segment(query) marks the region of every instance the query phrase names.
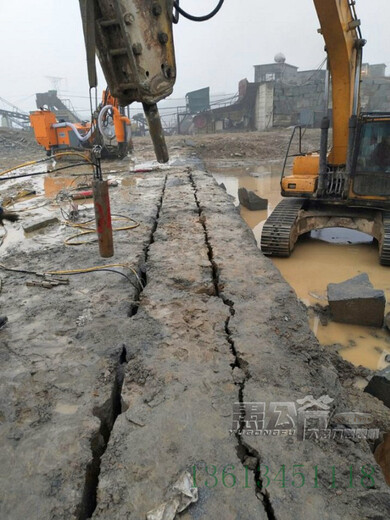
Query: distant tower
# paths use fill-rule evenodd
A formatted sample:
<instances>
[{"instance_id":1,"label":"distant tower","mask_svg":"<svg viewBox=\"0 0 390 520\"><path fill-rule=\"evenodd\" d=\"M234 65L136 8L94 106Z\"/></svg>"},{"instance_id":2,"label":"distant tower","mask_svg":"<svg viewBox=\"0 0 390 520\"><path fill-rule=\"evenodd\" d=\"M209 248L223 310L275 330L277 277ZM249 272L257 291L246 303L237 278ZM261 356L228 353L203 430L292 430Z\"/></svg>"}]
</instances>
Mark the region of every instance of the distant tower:
<instances>
[{"instance_id":1,"label":"distant tower","mask_svg":"<svg viewBox=\"0 0 390 520\"><path fill-rule=\"evenodd\" d=\"M286 62L286 58L284 54L282 53L277 53L274 58L274 61L277 63L284 63Z\"/></svg>"},{"instance_id":2,"label":"distant tower","mask_svg":"<svg viewBox=\"0 0 390 520\"><path fill-rule=\"evenodd\" d=\"M67 79L64 77L52 76L48 76L47 74L46 78L49 79L52 84L53 89L59 93L60 89L60 86L63 81Z\"/></svg>"}]
</instances>

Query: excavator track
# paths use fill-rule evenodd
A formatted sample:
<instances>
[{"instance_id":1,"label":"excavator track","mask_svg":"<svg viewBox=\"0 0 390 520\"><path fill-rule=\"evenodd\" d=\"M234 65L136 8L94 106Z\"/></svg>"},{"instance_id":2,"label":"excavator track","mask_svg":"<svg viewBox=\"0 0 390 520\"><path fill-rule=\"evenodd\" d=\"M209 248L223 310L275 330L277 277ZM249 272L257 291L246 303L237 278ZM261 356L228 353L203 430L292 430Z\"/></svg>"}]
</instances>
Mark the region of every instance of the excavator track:
<instances>
[{"instance_id":1,"label":"excavator track","mask_svg":"<svg viewBox=\"0 0 390 520\"><path fill-rule=\"evenodd\" d=\"M291 233L295 224L296 224L298 215L304 203L304 199L283 199L276 207L265 223L262 231L261 244L261 250L265 255L283 257L289 257L292 251L294 243L291 243Z\"/></svg>"},{"instance_id":2,"label":"excavator track","mask_svg":"<svg viewBox=\"0 0 390 520\"><path fill-rule=\"evenodd\" d=\"M390 266L390 212L383 213L384 236L382 245L380 253L380 265Z\"/></svg>"}]
</instances>

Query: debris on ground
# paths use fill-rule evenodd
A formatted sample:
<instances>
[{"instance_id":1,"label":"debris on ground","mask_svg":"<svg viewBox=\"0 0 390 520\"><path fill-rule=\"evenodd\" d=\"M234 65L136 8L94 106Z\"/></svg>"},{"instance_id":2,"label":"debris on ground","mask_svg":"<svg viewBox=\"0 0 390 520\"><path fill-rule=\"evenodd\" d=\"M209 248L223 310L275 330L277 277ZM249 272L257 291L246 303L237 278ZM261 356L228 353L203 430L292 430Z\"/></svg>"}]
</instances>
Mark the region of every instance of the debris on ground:
<instances>
[{"instance_id":1,"label":"debris on ground","mask_svg":"<svg viewBox=\"0 0 390 520\"><path fill-rule=\"evenodd\" d=\"M194 140L192 139L186 139L185 141L184 139L184 144L189 147L195 148L197 146Z\"/></svg>"},{"instance_id":2,"label":"debris on ground","mask_svg":"<svg viewBox=\"0 0 390 520\"><path fill-rule=\"evenodd\" d=\"M318 317L322 326L327 326L329 323L331 317L330 316L330 311L329 306L325 306L318 304L314 304L316 305L313 305L308 308L309 314L313 314Z\"/></svg>"},{"instance_id":3,"label":"debris on ground","mask_svg":"<svg viewBox=\"0 0 390 520\"><path fill-rule=\"evenodd\" d=\"M188 472L184 472L175 483L172 487L171 495L168 501L165 502L155 509L146 514L147 520L173 520L176 518L176 514L181 512L188 508L190 504L198 501L198 489L193 486L193 479Z\"/></svg>"},{"instance_id":4,"label":"debris on ground","mask_svg":"<svg viewBox=\"0 0 390 520\"><path fill-rule=\"evenodd\" d=\"M364 273L343 282L329 284L327 290L330 311L333 321L344 323L354 324L363 326L382 327L383 324L386 301L383 290L374 289L367 274Z\"/></svg>"},{"instance_id":5,"label":"debris on ground","mask_svg":"<svg viewBox=\"0 0 390 520\"><path fill-rule=\"evenodd\" d=\"M246 188L242 187L238 189L238 196L240 204L248 209L252 211L266 210L268 206L268 200L260 197L252 191L248 191Z\"/></svg>"},{"instance_id":6,"label":"debris on ground","mask_svg":"<svg viewBox=\"0 0 390 520\"><path fill-rule=\"evenodd\" d=\"M23 229L25 233L30 233L57 223L58 223L58 218L56 217L39 217L23 222Z\"/></svg>"},{"instance_id":7,"label":"debris on ground","mask_svg":"<svg viewBox=\"0 0 390 520\"><path fill-rule=\"evenodd\" d=\"M42 155L42 149L36 142L32 129L26 130L13 129L4 127L0 127L0 168L2 169L19 163L21 158L25 160L26 156L30 158L35 158Z\"/></svg>"}]
</instances>

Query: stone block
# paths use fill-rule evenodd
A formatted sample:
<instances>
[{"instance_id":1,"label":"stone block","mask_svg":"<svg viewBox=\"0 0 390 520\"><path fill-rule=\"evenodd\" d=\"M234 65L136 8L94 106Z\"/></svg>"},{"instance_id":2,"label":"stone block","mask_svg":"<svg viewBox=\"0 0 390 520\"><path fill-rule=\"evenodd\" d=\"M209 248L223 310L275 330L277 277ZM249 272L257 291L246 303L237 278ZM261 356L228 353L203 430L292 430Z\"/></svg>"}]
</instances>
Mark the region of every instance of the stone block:
<instances>
[{"instance_id":1,"label":"stone block","mask_svg":"<svg viewBox=\"0 0 390 520\"><path fill-rule=\"evenodd\" d=\"M331 314L333 320L339 322L366 326L381 327L383 323L386 300L383 291L374 289L366 273L364 273L353 278L341 283L335 284L329 284L327 289L329 305Z\"/></svg>"},{"instance_id":2,"label":"stone block","mask_svg":"<svg viewBox=\"0 0 390 520\"><path fill-rule=\"evenodd\" d=\"M252 211L262 210L266 210L268 206L268 199L264 199L260 197L253 192L249 191L245 188L239 188L238 192L238 196L240 204L248 209Z\"/></svg>"},{"instance_id":3,"label":"stone block","mask_svg":"<svg viewBox=\"0 0 390 520\"><path fill-rule=\"evenodd\" d=\"M390 408L390 367L389 367L377 372L371 379L364 391L374 396L382 401L386 406Z\"/></svg>"},{"instance_id":4,"label":"stone block","mask_svg":"<svg viewBox=\"0 0 390 520\"><path fill-rule=\"evenodd\" d=\"M54 217L37 217L39 218L32 219L23 223L23 229L26 233L30 233L38 230L58 222L58 218Z\"/></svg>"}]
</instances>

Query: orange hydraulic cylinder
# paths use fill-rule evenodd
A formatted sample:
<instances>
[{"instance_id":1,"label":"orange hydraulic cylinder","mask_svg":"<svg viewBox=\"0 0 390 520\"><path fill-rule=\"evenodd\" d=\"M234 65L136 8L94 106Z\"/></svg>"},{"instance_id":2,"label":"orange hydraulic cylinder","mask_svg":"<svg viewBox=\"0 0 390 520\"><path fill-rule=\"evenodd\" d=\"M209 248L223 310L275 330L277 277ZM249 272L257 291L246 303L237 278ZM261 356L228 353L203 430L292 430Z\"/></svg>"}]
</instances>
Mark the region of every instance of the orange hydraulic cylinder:
<instances>
[{"instance_id":1,"label":"orange hydraulic cylinder","mask_svg":"<svg viewBox=\"0 0 390 520\"><path fill-rule=\"evenodd\" d=\"M127 117L122 115L116 107L113 107L114 118L114 125L116 138L119 144L120 143L126 142L126 125L130 125L130 119Z\"/></svg>"}]
</instances>

